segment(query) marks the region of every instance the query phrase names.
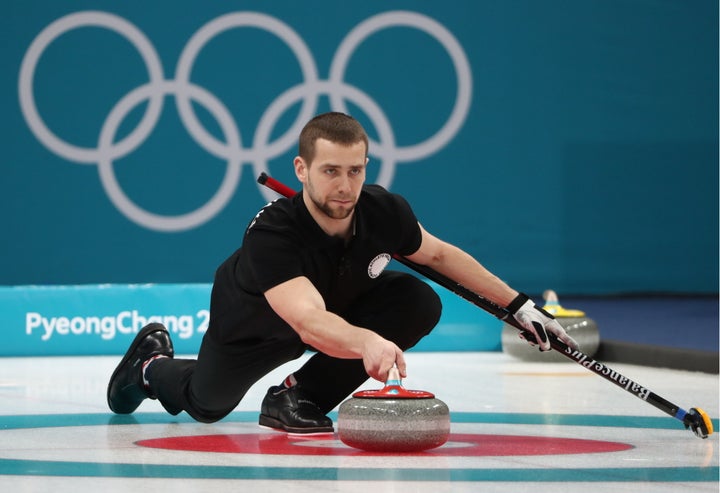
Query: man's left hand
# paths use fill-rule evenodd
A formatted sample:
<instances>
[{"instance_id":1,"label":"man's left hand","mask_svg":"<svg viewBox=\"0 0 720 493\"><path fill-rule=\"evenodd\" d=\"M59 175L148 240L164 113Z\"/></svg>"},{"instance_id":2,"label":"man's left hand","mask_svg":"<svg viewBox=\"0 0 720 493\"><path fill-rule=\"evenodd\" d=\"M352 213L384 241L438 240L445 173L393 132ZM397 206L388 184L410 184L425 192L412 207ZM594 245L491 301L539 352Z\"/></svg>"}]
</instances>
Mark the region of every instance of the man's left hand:
<instances>
[{"instance_id":1,"label":"man's left hand","mask_svg":"<svg viewBox=\"0 0 720 493\"><path fill-rule=\"evenodd\" d=\"M508 307L514 317L535 339L541 351L547 351L551 349L548 333L552 334L573 349L578 349L578 344L564 329L552 315L534 303L527 295L519 294Z\"/></svg>"}]
</instances>

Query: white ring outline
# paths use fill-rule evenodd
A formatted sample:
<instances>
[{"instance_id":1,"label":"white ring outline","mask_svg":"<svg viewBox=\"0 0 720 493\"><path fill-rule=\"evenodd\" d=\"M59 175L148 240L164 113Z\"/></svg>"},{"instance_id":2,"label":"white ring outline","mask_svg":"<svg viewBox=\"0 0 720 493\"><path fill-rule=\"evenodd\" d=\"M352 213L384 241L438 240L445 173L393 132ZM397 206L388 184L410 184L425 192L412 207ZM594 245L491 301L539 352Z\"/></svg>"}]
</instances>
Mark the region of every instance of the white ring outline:
<instances>
[{"instance_id":1,"label":"white ring outline","mask_svg":"<svg viewBox=\"0 0 720 493\"><path fill-rule=\"evenodd\" d=\"M345 70L352 54L365 39L376 32L389 27L400 27L404 26L416 28L430 35L440 42L452 59L457 78L457 91L456 100L451 115L441 129L423 142L409 146L395 148L392 152L397 161L415 161L433 154L446 145L457 133L466 119L471 104L472 78L469 62L460 44L451 32L438 22L428 16L414 12L404 11L390 11L369 18L359 24L347 35L338 48L331 64L329 81L339 83L344 80ZM384 156L390 152L379 143L371 141L370 146L377 153ZM333 106L339 111L347 112L347 108L343 100L336 97L332 101Z\"/></svg>"},{"instance_id":2,"label":"white ring outline","mask_svg":"<svg viewBox=\"0 0 720 493\"><path fill-rule=\"evenodd\" d=\"M36 137L49 149L68 160L85 164L95 164L103 157L99 148L92 149L71 144L57 137L45 124L37 109L33 93L35 69L44 50L58 37L68 31L81 27L103 27L122 35L131 42L140 53L147 67L150 84L158 84L164 79L161 61L149 39L135 26L119 16L99 11L87 11L64 16L51 23L34 39L24 57L21 66L19 80L19 98L22 113ZM109 150L112 158L116 159L127 154L139 146L149 135L154 128L159 118L163 103L162 94L156 94L151 97L143 119L132 132Z\"/></svg>"},{"instance_id":3,"label":"white ring outline","mask_svg":"<svg viewBox=\"0 0 720 493\"><path fill-rule=\"evenodd\" d=\"M101 182L112 202L125 216L150 229L167 232L187 230L199 226L220 212L231 198L239 182L242 168L238 154L228 159L227 169L221 185L210 200L192 212L174 216L161 215L149 212L141 208L131 201L120 187L112 167L112 160L107 153L101 153L102 158L97 162ZM195 100L200 102L216 117L231 148L240 148L239 132L232 117L226 107L211 93L198 86L175 81L166 81L160 85L146 84L135 89L122 98L109 113L102 128L99 140L99 147L102 151L110 146L122 119L139 103L152 97L153 93L174 94L183 91Z\"/></svg>"},{"instance_id":4,"label":"white ring outline","mask_svg":"<svg viewBox=\"0 0 720 493\"><path fill-rule=\"evenodd\" d=\"M292 28L273 17L264 14L251 12L242 12L223 15L205 24L192 36L181 54L176 71L176 81L189 82L192 68L199 53L206 43L219 34L229 29L241 27L255 27L265 29L284 41L293 52L299 62L303 77L307 84L318 80L318 72L311 52L303 40ZM254 145L252 149L237 149L229 148L204 129L198 120L185 94L179 93L176 102L183 123L191 129L191 133L198 143L215 149L216 154L229 158L233 152L243 152L244 161L253 161L257 159L271 159L283 153L293 145L306 122L313 116L317 105L318 94L311 94L310 100L306 98L299 114L292 126L279 138L261 153Z\"/></svg>"}]
</instances>

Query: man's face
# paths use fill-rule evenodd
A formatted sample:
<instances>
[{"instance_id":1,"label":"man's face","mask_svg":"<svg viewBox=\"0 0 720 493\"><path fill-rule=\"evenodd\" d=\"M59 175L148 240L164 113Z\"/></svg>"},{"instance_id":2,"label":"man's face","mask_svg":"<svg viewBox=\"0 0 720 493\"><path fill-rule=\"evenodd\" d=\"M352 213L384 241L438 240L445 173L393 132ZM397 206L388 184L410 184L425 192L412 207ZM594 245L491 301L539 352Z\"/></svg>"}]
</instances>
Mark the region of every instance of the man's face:
<instances>
[{"instance_id":1,"label":"man's face","mask_svg":"<svg viewBox=\"0 0 720 493\"><path fill-rule=\"evenodd\" d=\"M296 174L302 183L310 199L317 209L331 219L345 219L351 215L360 194L364 182L367 162L365 143L361 142L349 145L338 144L324 139L317 139L315 146L315 156L309 165L299 157L295 159Z\"/></svg>"}]
</instances>

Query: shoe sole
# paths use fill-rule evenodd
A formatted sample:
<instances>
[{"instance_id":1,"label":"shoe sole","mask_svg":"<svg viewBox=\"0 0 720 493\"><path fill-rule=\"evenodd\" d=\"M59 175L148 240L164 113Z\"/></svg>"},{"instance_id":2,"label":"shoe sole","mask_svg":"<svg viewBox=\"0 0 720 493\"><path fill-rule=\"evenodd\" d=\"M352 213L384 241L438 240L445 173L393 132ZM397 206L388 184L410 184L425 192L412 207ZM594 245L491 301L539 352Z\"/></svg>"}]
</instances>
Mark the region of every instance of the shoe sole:
<instances>
[{"instance_id":1,"label":"shoe sole","mask_svg":"<svg viewBox=\"0 0 720 493\"><path fill-rule=\"evenodd\" d=\"M334 433L334 427L331 426L327 427L314 427L310 428L306 427L294 427L285 425L284 423L276 419L260 413L259 420L259 425L267 428L284 431L290 434L299 435L321 434Z\"/></svg>"},{"instance_id":2,"label":"shoe sole","mask_svg":"<svg viewBox=\"0 0 720 493\"><path fill-rule=\"evenodd\" d=\"M157 332L166 332L169 336L169 333L165 327L161 325L157 325L153 324L143 328L135 337L129 348L111 376L108 386L106 396L108 405L111 410L112 411L118 414L130 414L128 413L119 413L112 407L110 396L110 391L117 375L121 369L132 357L138 347L145 338L151 334Z\"/></svg>"}]
</instances>

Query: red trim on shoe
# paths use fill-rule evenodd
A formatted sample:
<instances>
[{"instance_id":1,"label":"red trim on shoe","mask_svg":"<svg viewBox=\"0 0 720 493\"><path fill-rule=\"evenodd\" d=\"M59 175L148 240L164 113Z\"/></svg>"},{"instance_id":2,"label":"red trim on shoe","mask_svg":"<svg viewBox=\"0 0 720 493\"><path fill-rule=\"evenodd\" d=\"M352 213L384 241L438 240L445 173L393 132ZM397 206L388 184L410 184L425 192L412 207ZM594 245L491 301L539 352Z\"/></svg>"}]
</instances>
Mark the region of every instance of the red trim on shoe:
<instances>
[{"instance_id":1,"label":"red trim on shoe","mask_svg":"<svg viewBox=\"0 0 720 493\"><path fill-rule=\"evenodd\" d=\"M150 390L149 382L146 378L146 371L150 364L156 360L162 358L170 358L166 355L158 354L145 361L142 365L142 377L143 385L146 390Z\"/></svg>"}]
</instances>

